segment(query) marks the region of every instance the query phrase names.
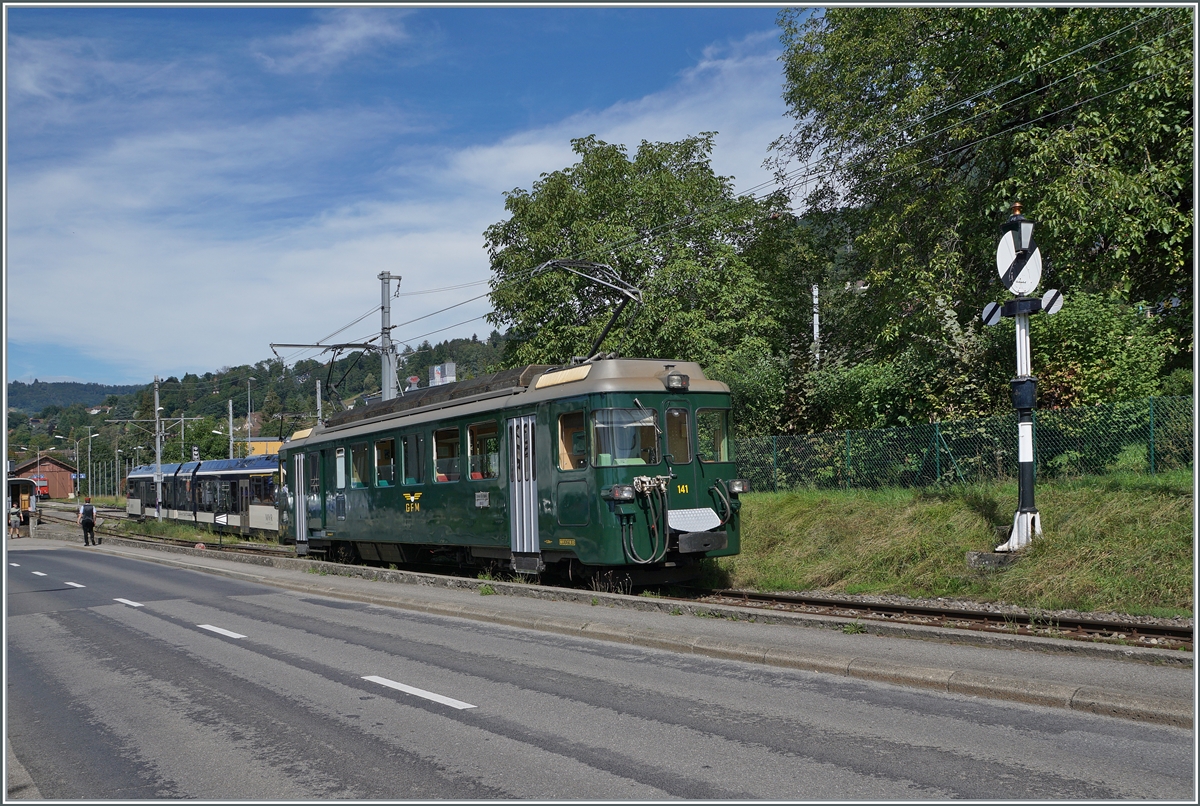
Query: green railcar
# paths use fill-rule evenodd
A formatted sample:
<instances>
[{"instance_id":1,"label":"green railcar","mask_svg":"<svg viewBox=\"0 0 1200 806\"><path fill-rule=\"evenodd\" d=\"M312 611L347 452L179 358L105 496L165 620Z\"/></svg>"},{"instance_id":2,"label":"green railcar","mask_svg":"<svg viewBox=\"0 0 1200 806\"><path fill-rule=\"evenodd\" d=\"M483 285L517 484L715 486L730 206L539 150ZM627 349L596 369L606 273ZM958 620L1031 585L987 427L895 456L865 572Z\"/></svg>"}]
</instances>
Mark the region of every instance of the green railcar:
<instances>
[{"instance_id":1,"label":"green railcar","mask_svg":"<svg viewBox=\"0 0 1200 806\"><path fill-rule=\"evenodd\" d=\"M602 359L566 367L530 366L472 380L415 390L397 398L340 413L316 428L295 433L279 450L284 493L279 496L281 538L296 543L298 553L379 564L445 561L463 565L500 565L521 573L556 571L573 580L616 570L635 584L684 580L698 574L700 558L733 555L739 551L739 493L747 491L746 481L735 478L729 387L706 377L697 363L642 359Z\"/></svg>"}]
</instances>

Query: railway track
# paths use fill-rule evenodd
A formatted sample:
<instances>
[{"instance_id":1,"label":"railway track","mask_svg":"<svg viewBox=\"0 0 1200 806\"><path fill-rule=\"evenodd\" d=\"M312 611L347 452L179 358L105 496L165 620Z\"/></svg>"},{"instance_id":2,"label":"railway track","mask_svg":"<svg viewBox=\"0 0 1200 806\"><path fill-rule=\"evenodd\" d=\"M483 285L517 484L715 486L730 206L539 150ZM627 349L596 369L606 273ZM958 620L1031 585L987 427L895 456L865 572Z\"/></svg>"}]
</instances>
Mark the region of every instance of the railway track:
<instances>
[{"instance_id":1,"label":"railway track","mask_svg":"<svg viewBox=\"0 0 1200 806\"><path fill-rule=\"evenodd\" d=\"M858 621L880 621L965 630L1114 643L1144 647L1193 651L1194 631L1192 626L1171 624L1162 619L1147 619L1133 616L1109 620L1082 617L1055 612L1008 608L993 610L935 606L921 602L877 602L858 597L839 598L734 590L694 590L686 597L687 601L826 615ZM289 548L257 544L222 545L205 543L207 549L230 553L294 556ZM160 544L193 547L197 541L110 530L101 525L96 530L99 534ZM46 508L41 511L42 517L58 522L74 524L74 511ZM100 518L125 518L125 510L97 507ZM446 568L422 566L421 570L445 574Z\"/></svg>"},{"instance_id":2,"label":"railway track","mask_svg":"<svg viewBox=\"0 0 1200 806\"><path fill-rule=\"evenodd\" d=\"M918 603L881 603L860 600L731 590L698 591L694 600L768 609L828 615L859 620L882 621L978 631L1117 643L1155 648L1193 650L1193 627L1131 617L1119 621L1078 617L1043 611L987 610L932 606Z\"/></svg>"},{"instance_id":3,"label":"railway track","mask_svg":"<svg viewBox=\"0 0 1200 806\"><path fill-rule=\"evenodd\" d=\"M123 509L96 507L97 515L102 521L94 530L97 535L109 536L161 545L168 545L191 548L196 546L199 541L193 539L188 540L124 531L115 531L105 527L103 521L107 519L125 519L126 513ZM220 533L213 533L213 537L218 543L203 542L205 549L228 553L236 553L260 556L266 555L293 556L292 550L282 547L263 544L243 543L223 544ZM74 525L75 521L74 511L45 508L40 513L44 520Z\"/></svg>"}]
</instances>

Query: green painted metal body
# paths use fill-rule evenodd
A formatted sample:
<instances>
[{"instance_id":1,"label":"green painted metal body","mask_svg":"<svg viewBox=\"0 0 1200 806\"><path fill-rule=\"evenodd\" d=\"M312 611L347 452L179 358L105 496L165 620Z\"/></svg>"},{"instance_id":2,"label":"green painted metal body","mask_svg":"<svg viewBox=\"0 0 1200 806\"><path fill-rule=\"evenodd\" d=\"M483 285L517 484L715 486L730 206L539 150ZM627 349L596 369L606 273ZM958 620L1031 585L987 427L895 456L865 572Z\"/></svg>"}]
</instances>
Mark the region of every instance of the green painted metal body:
<instances>
[{"instance_id":1,"label":"green painted metal body","mask_svg":"<svg viewBox=\"0 0 1200 806\"><path fill-rule=\"evenodd\" d=\"M655 414L661 428L670 416L688 419L690 445L697 446L696 411L721 412L731 409L730 394L724 384L706 379L696 363L617 359L559 370L529 367L517 384L454 398L453 384L406 405L402 399L377 405L380 413L367 412L296 435L279 450L288 490L309 492L307 526L310 546L354 544L363 558L385 560L394 555L389 546L467 549L469 557L506 559L514 546L514 447L507 430L510 419L535 417L536 533L541 556L546 564L573 560L587 566L619 567L633 564L622 541L621 519L624 515L634 550L643 559L652 555L651 508L643 495L630 502L615 502L602 496L614 485L631 485L636 477L668 477L666 497L670 510L710 509L725 522L711 531L725 531L726 547L689 557L734 555L739 552L740 520L736 495L724 506L717 487L736 476L731 434L725 434L729 453L717 461L703 461L695 449L685 462L664 454L665 432L643 450L644 459L609 467L610 455L597 453L597 412L615 409ZM495 454L468 455L474 432L495 432ZM441 473L453 464L434 454L435 446L449 444L455 434L462 449L454 472ZM294 509L287 494L279 496L283 537L295 537ZM377 469L377 444L387 445L395 445L394 479ZM311 484L294 478L297 453L316 466L320 477ZM665 376L672 370L690 376L689 390L667 391ZM354 458L364 451L370 459L355 471ZM667 552L659 564L681 559L676 552ZM403 439L417 446L404 456ZM558 382L572 372L586 377ZM583 435L567 429L583 423Z\"/></svg>"}]
</instances>

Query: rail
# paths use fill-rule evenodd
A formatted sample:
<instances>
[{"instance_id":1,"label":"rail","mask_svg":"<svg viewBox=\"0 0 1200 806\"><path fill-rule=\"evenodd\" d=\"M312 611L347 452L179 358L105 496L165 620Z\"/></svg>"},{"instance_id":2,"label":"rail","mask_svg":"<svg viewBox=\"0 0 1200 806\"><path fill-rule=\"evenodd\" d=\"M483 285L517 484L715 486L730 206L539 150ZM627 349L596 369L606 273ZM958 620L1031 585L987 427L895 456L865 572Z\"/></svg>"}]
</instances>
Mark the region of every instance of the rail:
<instances>
[{"instance_id":1,"label":"rail","mask_svg":"<svg viewBox=\"0 0 1200 806\"><path fill-rule=\"evenodd\" d=\"M1158 621L1108 620L1066 616L1037 610L1020 612L976 610L957 607L936 607L920 604L877 603L859 600L732 590L696 591L696 598L710 602L829 615L860 620L878 620L950 628L1079 640L1111 642L1166 649L1192 650L1194 631L1192 627L1167 624Z\"/></svg>"}]
</instances>

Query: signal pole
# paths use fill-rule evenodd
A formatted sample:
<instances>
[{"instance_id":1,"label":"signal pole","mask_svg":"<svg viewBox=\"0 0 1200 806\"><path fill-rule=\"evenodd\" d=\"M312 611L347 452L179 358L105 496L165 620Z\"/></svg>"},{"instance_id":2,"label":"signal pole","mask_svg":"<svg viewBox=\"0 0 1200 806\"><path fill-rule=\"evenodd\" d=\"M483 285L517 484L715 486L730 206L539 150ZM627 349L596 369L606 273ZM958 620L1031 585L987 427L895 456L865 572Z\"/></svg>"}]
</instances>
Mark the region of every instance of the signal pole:
<instances>
[{"instance_id":1,"label":"signal pole","mask_svg":"<svg viewBox=\"0 0 1200 806\"><path fill-rule=\"evenodd\" d=\"M1034 495L1035 473L1033 427L1033 412L1036 407L1036 378L1032 374L1029 328L1029 314L1038 312L1055 313L1062 308L1062 294L1051 288L1042 299L1027 296L1040 283L1042 263L1040 251L1032 236L1034 223L1021 216L1021 203L1016 203L1006 224L997 251L997 269L1003 285L1018 297L1001 305L988 302L981 316L986 326L997 324L1002 317L1015 319L1016 341L1016 376L1010 381L1011 399L1018 418L1018 503L1009 540L996 548L995 552L1014 552L1023 548L1033 539L1042 535L1040 514L1036 507Z\"/></svg>"}]
</instances>

